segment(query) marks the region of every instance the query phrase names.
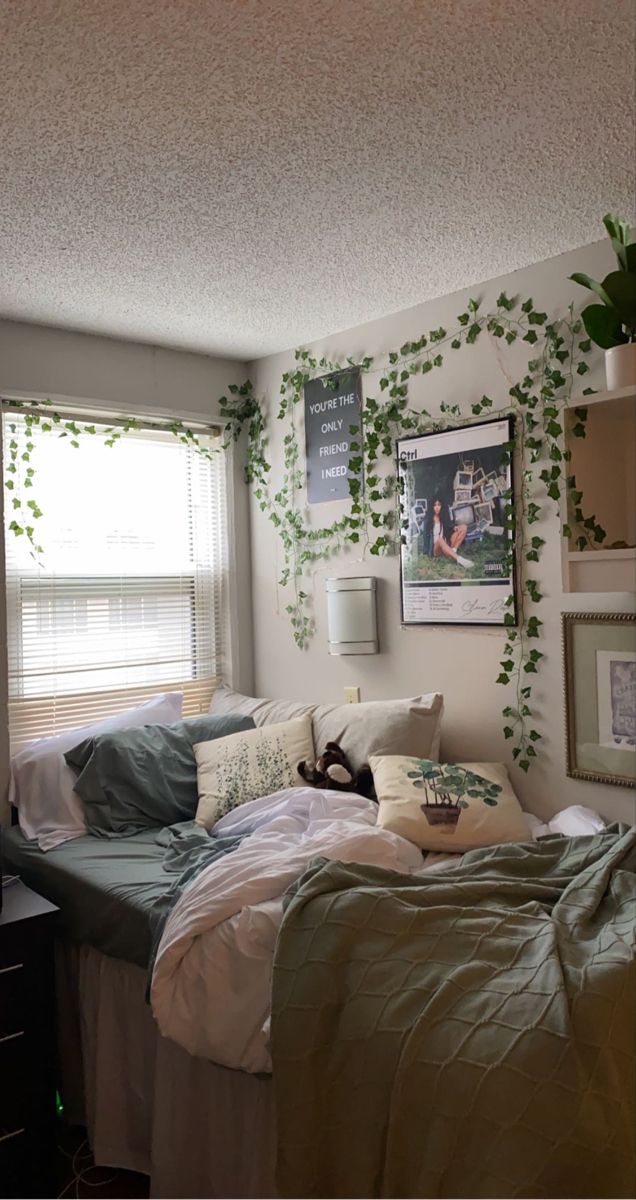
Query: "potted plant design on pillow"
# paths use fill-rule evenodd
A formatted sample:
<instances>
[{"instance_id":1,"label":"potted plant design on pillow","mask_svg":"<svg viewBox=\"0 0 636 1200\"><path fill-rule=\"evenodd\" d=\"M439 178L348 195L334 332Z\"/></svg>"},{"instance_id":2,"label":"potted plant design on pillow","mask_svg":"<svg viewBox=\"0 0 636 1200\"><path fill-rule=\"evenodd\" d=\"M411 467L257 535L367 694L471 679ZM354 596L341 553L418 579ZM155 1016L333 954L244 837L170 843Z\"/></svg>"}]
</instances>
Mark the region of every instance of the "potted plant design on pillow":
<instances>
[{"instance_id":1,"label":"potted plant design on pillow","mask_svg":"<svg viewBox=\"0 0 636 1200\"><path fill-rule=\"evenodd\" d=\"M467 769L454 764L441 764L426 760L421 760L407 771L407 776L414 787L423 790L426 798L420 807L430 825L441 827L440 832L454 833L462 810L468 808L471 800L480 800L488 806L497 806L497 797L502 790L501 785L494 783Z\"/></svg>"}]
</instances>

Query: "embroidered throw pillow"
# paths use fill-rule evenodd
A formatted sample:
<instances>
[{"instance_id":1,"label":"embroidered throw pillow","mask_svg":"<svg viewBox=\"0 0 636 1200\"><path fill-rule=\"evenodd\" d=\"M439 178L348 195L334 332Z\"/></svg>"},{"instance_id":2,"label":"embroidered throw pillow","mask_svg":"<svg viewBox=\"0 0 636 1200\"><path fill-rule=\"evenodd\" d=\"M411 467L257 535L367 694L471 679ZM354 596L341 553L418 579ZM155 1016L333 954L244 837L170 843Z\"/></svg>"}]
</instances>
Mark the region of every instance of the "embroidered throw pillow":
<instances>
[{"instance_id":1,"label":"embroidered throw pillow","mask_svg":"<svg viewBox=\"0 0 636 1200\"><path fill-rule=\"evenodd\" d=\"M210 830L219 818L245 802L269 795L286 788L303 785L304 781L297 771L298 761L314 759L311 718L308 714L297 719L231 735L216 742L195 743L199 800L195 821Z\"/></svg>"},{"instance_id":2,"label":"embroidered throw pillow","mask_svg":"<svg viewBox=\"0 0 636 1200\"><path fill-rule=\"evenodd\" d=\"M456 852L507 842L529 841L530 837L521 807L512 787L505 765L497 763L477 763L449 764L403 756L372 756L370 762L379 803L377 824L426 850Z\"/></svg>"}]
</instances>

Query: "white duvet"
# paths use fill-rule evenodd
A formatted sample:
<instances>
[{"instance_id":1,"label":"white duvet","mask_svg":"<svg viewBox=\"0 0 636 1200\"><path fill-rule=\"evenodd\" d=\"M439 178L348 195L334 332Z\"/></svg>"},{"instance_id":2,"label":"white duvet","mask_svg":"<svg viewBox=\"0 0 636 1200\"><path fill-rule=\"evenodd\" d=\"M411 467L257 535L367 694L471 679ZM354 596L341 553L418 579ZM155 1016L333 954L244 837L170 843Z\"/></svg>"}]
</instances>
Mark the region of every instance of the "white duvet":
<instances>
[{"instance_id":1,"label":"white duvet","mask_svg":"<svg viewBox=\"0 0 636 1200\"><path fill-rule=\"evenodd\" d=\"M218 821L214 830L222 835L247 834L239 848L203 870L183 893L170 914L159 945L151 985L151 1005L161 1032L193 1054L249 1073L270 1072L269 1031L272 968L275 943L282 916L282 896L314 857L376 865L406 873L443 867L445 860L455 861L458 856L430 856L423 868L421 850L402 838L376 826L377 805L357 795L297 787L243 805ZM604 822L589 810L575 809L559 813L559 833L594 833ZM542 827L541 832L552 832L550 825ZM568 812L578 816L570 822Z\"/></svg>"},{"instance_id":2,"label":"white duvet","mask_svg":"<svg viewBox=\"0 0 636 1200\"><path fill-rule=\"evenodd\" d=\"M422 866L421 852L407 841L375 826L377 806L358 795L297 787L241 806L215 824L217 834L249 834L236 850L204 869L182 895L168 918L157 953L151 987L151 1005L161 1031L192 1054L253 1073L272 1071L268 1044L273 951L282 915L282 896L313 858L320 856L410 872Z\"/></svg>"}]
</instances>

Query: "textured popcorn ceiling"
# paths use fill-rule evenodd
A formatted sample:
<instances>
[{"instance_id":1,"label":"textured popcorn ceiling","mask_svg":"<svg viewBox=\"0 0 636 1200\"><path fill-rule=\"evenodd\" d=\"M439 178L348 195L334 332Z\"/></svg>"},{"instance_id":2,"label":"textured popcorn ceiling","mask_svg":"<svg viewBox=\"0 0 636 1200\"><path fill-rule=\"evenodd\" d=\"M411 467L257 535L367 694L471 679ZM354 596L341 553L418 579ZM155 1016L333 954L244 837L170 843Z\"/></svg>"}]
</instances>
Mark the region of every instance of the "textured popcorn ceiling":
<instances>
[{"instance_id":1,"label":"textured popcorn ceiling","mask_svg":"<svg viewBox=\"0 0 636 1200\"><path fill-rule=\"evenodd\" d=\"M634 203L634 0L118 0L0 0L0 315L243 358L257 357L372 319L602 237L600 217L610 207L629 215Z\"/></svg>"}]
</instances>

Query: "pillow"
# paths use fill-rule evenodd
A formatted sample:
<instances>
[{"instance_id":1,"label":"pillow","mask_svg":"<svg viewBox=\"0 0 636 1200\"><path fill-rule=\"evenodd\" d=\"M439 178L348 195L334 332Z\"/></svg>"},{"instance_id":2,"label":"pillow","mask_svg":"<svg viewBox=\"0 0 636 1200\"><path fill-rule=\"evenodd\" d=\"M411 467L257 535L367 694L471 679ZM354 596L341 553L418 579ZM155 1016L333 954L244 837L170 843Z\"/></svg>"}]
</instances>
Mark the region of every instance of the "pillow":
<instances>
[{"instance_id":1,"label":"pillow","mask_svg":"<svg viewBox=\"0 0 636 1200\"><path fill-rule=\"evenodd\" d=\"M439 692L412 698L339 705L315 705L286 701L274 701L242 696L223 685L214 691L210 708L211 713L242 713L252 716L257 727L276 721L286 721L311 713L313 740L317 753L321 753L329 740L342 746L356 771L374 755L410 755L438 760L444 697Z\"/></svg>"},{"instance_id":2,"label":"pillow","mask_svg":"<svg viewBox=\"0 0 636 1200\"><path fill-rule=\"evenodd\" d=\"M197 763L199 802L195 821L210 830L218 819L241 804L305 782L297 771L298 761L314 758L310 716L306 713L303 717L244 733L238 733L217 742L207 742L193 746Z\"/></svg>"},{"instance_id":3,"label":"pillow","mask_svg":"<svg viewBox=\"0 0 636 1200\"><path fill-rule=\"evenodd\" d=\"M81 799L88 831L96 836L106 838L128 836L149 828L162 827L193 819L197 808L197 766L193 747L195 742L207 742L255 728L251 717L237 716L214 717L208 715L168 725L149 725L142 728L101 735L83 741L65 754L66 762L80 772L74 788Z\"/></svg>"},{"instance_id":4,"label":"pillow","mask_svg":"<svg viewBox=\"0 0 636 1200\"><path fill-rule=\"evenodd\" d=\"M183 699L183 693L159 694L140 706L122 712L92 725L65 732L54 737L40 740L18 752L12 759L9 799L17 808L20 827L25 837L37 840L40 849L46 851L67 840L85 835L87 831L80 799L74 791L76 776L62 756L81 739L107 732L158 723L169 723L180 719Z\"/></svg>"},{"instance_id":5,"label":"pillow","mask_svg":"<svg viewBox=\"0 0 636 1200\"><path fill-rule=\"evenodd\" d=\"M429 760L403 756L373 757L370 762L379 803L377 824L427 850L454 852L506 842L529 841L531 837L519 802L512 788L505 765L497 763L440 764Z\"/></svg>"},{"instance_id":6,"label":"pillow","mask_svg":"<svg viewBox=\"0 0 636 1200\"><path fill-rule=\"evenodd\" d=\"M273 723L283 723L307 714L313 714L317 706L313 704L293 701L261 699L247 696L237 692L223 684L215 688L210 705L209 712L213 714L239 713L251 716L257 727Z\"/></svg>"}]
</instances>

